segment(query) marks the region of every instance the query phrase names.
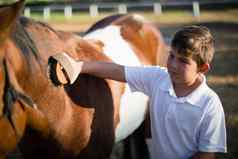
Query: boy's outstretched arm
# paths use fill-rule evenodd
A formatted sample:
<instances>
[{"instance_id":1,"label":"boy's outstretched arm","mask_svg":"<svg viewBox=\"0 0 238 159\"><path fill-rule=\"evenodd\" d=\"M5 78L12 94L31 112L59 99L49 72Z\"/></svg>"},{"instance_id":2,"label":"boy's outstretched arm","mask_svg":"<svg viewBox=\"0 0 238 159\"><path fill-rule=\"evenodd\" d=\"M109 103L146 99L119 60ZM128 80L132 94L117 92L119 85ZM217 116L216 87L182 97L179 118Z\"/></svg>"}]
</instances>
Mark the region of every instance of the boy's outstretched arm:
<instances>
[{"instance_id":1,"label":"boy's outstretched arm","mask_svg":"<svg viewBox=\"0 0 238 159\"><path fill-rule=\"evenodd\" d=\"M81 69L82 67L81 73L85 73L96 76L101 78L105 78L114 80L124 82L126 82L125 75L124 66L113 63L103 62L88 62L80 61Z\"/></svg>"},{"instance_id":2,"label":"boy's outstretched arm","mask_svg":"<svg viewBox=\"0 0 238 159\"><path fill-rule=\"evenodd\" d=\"M113 63L103 62L96 62L98 61L93 62L81 61L77 61L75 60L65 53L60 53L62 54L57 54L49 58L49 76L53 83L57 85L71 84L74 83L79 75L80 74L84 73L96 76L102 78L106 78L118 81L125 82L125 75L124 66Z\"/></svg>"}]
</instances>

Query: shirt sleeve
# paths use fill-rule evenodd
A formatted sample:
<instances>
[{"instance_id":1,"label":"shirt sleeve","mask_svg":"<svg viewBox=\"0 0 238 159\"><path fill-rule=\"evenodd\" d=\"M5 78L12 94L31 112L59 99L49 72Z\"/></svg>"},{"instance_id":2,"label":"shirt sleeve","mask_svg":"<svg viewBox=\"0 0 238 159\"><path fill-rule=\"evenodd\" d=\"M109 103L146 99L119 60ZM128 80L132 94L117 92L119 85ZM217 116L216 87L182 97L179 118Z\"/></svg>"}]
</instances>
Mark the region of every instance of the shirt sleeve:
<instances>
[{"instance_id":1,"label":"shirt sleeve","mask_svg":"<svg viewBox=\"0 0 238 159\"><path fill-rule=\"evenodd\" d=\"M199 143L199 151L204 152L220 152L225 153L227 152L226 137L225 117L222 105L219 99L219 98L209 102L209 108L203 120L203 122L201 126L200 138Z\"/></svg>"},{"instance_id":2,"label":"shirt sleeve","mask_svg":"<svg viewBox=\"0 0 238 159\"><path fill-rule=\"evenodd\" d=\"M137 91L142 92L149 96L150 96L152 91L155 86L154 84L156 84L159 79L165 74L166 74L166 69L162 67L158 66L154 66L136 67L126 66L125 69L125 74L126 80L130 88L133 92Z\"/></svg>"}]
</instances>

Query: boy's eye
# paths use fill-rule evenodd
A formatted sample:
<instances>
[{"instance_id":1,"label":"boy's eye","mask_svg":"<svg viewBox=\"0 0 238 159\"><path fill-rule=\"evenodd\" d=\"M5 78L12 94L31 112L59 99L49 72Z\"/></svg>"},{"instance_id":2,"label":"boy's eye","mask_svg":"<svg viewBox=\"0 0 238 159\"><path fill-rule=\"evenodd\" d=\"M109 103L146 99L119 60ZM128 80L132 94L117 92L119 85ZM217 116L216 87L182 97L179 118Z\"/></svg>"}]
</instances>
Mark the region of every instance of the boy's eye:
<instances>
[{"instance_id":1,"label":"boy's eye","mask_svg":"<svg viewBox=\"0 0 238 159\"><path fill-rule=\"evenodd\" d=\"M190 62L186 59L180 58L180 60L179 58L180 62L187 64Z\"/></svg>"},{"instance_id":2,"label":"boy's eye","mask_svg":"<svg viewBox=\"0 0 238 159\"><path fill-rule=\"evenodd\" d=\"M173 59L174 57L174 56L171 52L170 54L170 58Z\"/></svg>"}]
</instances>

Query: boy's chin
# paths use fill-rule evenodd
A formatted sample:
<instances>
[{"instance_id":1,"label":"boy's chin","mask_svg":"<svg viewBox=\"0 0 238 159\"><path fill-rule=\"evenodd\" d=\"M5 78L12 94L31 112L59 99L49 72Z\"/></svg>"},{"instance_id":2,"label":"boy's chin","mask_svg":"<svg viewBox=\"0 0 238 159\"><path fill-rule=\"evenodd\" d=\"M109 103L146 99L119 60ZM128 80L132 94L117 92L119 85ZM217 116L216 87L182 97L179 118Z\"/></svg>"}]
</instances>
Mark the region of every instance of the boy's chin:
<instances>
[{"instance_id":1,"label":"boy's chin","mask_svg":"<svg viewBox=\"0 0 238 159\"><path fill-rule=\"evenodd\" d=\"M170 74L170 78L172 82L176 82L176 83L182 80L177 76L172 74Z\"/></svg>"},{"instance_id":2,"label":"boy's chin","mask_svg":"<svg viewBox=\"0 0 238 159\"><path fill-rule=\"evenodd\" d=\"M180 85L186 85L187 82L177 77L172 77L171 80L172 84L177 86Z\"/></svg>"}]
</instances>

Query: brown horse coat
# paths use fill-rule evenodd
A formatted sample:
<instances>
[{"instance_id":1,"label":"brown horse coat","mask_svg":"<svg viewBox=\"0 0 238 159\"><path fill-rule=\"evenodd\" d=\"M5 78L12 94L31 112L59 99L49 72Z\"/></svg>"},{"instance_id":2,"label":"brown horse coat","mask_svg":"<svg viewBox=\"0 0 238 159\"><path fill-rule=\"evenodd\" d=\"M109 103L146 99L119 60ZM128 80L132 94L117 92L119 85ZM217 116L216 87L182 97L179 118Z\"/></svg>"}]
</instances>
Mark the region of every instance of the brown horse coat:
<instances>
[{"instance_id":1,"label":"brown horse coat","mask_svg":"<svg viewBox=\"0 0 238 159\"><path fill-rule=\"evenodd\" d=\"M115 140L115 129L120 120L119 115L120 99L124 90L124 83L101 79L87 75L81 75L76 82L72 85L64 87L55 87L50 81L47 75L47 69L48 61L50 56L60 52L66 52L76 59L84 60L111 61L111 59L102 52L103 43L97 41L84 39L75 34L57 31L43 23L28 19L23 17L19 18L21 12L24 5L24 1L20 1L12 5L0 7L0 97L0 158L4 156L15 148L18 143L21 151L25 159L50 158L98 158L103 159L109 156ZM164 48L164 44L160 34L154 27L133 18L133 16L122 16L108 22L107 25L120 25L123 38L126 39L140 60L144 64L157 64L161 52ZM96 24L91 30L97 28Z\"/></svg>"}]
</instances>

